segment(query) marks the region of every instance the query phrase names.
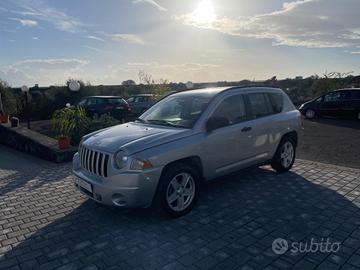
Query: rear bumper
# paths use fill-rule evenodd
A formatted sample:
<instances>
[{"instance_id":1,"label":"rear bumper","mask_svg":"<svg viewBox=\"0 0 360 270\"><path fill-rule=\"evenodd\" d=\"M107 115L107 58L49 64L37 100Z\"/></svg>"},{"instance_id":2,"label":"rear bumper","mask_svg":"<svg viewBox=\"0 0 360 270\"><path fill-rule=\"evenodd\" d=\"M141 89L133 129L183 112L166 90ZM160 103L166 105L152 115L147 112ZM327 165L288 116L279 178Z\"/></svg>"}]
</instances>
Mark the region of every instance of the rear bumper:
<instances>
[{"instance_id":1,"label":"rear bumper","mask_svg":"<svg viewBox=\"0 0 360 270\"><path fill-rule=\"evenodd\" d=\"M152 203L160 176L162 168L156 168L142 172L134 172L122 173L110 176L106 178L102 178L87 171L80 167L78 152L73 157L73 172L77 178L74 184L79 191L91 199L105 205L127 208L140 207L149 207ZM84 181L91 185L91 192L80 186L80 181Z\"/></svg>"}]
</instances>

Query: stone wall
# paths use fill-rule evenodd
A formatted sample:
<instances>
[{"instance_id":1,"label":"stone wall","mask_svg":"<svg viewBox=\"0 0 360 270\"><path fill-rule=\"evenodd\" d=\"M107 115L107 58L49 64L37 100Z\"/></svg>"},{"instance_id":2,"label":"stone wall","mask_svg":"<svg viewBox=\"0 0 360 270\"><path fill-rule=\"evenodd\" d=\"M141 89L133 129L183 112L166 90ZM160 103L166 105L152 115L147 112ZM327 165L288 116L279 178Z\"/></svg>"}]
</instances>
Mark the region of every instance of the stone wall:
<instances>
[{"instance_id":1,"label":"stone wall","mask_svg":"<svg viewBox=\"0 0 360 270\"><path fill-rule=\"evenodd\" d=\"M64 162L71 161L73 156L76 152L78 148L74 147L66 150L59 150L57 140L36 132L23 127L11 128L9 124L0 124L0 143L11 147L23 152L25 152L43 159L58 163Z\"/></svg>"}]
</instances>

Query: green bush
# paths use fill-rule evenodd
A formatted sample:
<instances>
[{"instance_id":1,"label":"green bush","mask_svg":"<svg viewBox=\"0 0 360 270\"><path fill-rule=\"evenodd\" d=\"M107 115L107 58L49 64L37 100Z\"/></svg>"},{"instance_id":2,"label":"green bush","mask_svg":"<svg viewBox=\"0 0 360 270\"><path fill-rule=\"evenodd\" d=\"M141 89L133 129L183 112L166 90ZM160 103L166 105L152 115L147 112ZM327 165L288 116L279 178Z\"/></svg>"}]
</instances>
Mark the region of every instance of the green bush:
<instances>
[{"instance_id":1,"label":"green bush","mask_svg":"<svg viewBox=\"0 0 360 270\"><path fill-rule=\"evenodd\" d=\"M121 124L121 122L107 114L104 114L100 116L96 116L91 120L89 121L88 130L87 128L87 133L89 133L102 129L120 124Z\"/></svg>"},{"instance_id":2,"label":"green bush","mask_svg":"<svg viewBox=\"0 0 360 270\"><path fill-rule=\"evenodd\" d=\"M18 110L18 103L16 98L12 90L6 82L0 79L0 90L3 106L4 112L10 115L14 115L17 114Z\"/></svg>"},{"instance_id":3,"label":"green bush","mask_svg":"<svg viewBox=\"0 0 360 270\"><path fill-rule=\"evenodd\" d=\"M65 137L70 139L72 143L78 143L81 138L80 135L86 133L88 125L88 120L86 116L85 110L81 108L64 108L55 111L52 118L53 122L53 127L58 134L58 137Z\"/></svg>"}]
</instances>

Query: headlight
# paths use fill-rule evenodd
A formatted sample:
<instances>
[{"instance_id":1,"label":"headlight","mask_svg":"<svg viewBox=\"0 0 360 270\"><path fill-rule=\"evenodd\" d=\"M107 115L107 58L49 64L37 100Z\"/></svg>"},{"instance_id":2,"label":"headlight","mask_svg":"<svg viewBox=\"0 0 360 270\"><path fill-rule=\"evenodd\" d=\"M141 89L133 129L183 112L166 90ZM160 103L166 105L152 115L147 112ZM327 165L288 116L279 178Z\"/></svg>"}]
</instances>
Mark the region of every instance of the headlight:
<instances>
[{"instance_id":1,"label":"headlight","mask_svg":"<svg viewBox=\"0 0 360 270\"><path fill-rule=\"evenodd\" d=\"M132 170L143 170L148 169L152 167L152 164L147 160L146 160L139 158L134 158L131 163L130 168Z\"/></svg>"},{"instance_id":2,"label":"headlight","mask_svg":"<svg viewBox=\"0 0 360 270\"><path fill-rule=\"evenodd\" d=\"M121 151L123 150L120 151L115 154L115 163L118 169L122 169L125 165L127 161L128 158L127 157L125 151Z\"/></svg>"}]
</instances>

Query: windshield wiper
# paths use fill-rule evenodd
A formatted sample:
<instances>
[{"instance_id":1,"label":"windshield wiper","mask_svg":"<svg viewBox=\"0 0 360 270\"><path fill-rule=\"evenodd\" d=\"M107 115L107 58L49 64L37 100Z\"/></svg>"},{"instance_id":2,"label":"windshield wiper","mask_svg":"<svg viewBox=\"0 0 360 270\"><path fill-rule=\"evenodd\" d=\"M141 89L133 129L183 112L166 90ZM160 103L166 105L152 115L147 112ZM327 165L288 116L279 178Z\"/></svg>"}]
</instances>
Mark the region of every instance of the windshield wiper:
<instances>
[{"instance_id":1,"label":"windshield wiper","mask_svg":"<svg viewBox=\"0 0 360 270\"><path fill-rule=\"evenodd\" d=\"M146 123L148 122L140 118L137 118L133 121L138 121L142 123Z\"/></svg>"},{"instance_id":2,"label":"windshield wiper","mask_svg":"<svg viewBox=\"0 0 360 270\"><path fill-rule=\"evenodd\" d=\"M188 128L185 126L183 126L172 123L169 121L157 119L152 119L154 120L148 120L147 122L151 123L156 124L167 126L175 127L184 128Z\"/></svg>"}]
</instances>

